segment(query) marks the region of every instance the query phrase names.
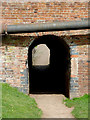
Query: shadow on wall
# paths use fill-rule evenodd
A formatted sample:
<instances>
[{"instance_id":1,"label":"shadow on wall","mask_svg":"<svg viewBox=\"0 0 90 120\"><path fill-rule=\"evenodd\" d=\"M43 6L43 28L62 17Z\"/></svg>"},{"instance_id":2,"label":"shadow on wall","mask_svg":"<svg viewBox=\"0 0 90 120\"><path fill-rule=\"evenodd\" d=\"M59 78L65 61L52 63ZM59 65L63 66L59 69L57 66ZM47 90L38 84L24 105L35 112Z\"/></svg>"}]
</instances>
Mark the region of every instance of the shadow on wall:
<instances>
[{"instance_id":1,"label":"shadow on wall","mask_svg":"<svg viewBox=\"0 0 90 120\"><path fill-rule=\"evenodd\" d=\"M30 93L46 93L50 93L54 94L54 93L58 94L63 94L68 97L69 97L69 90L70 74L69 70L70 64L70 56L69 47L64 40L59 38L59 37L52 35L46 35L36 38L29 48L28 57L29 70L30 76L29 75L30 81ZM46 65L33 65L32 62L32 51L35 46L39 45L42 44L46 44L46 45L50 50L50 64Z\"/></svg>"},{"instance_id":2,"label":"shadow on wall","mask_svg":"<svg viewBox=\"0 0 90 120\"><path fill-rule=\"evenodd\" d=\"M14 35L3 35L2 38L2 46L8 46L23 47L28 47L30 45L31 41L35 39L36 38L38 37L34 36L22 36L16 35L18 36ZM66 39L65 38L68 40L68 44L71 44L69 45L74 46L75 44L80 46L81 45L89 45L90 44L89 39L89 35L69 35L71 36L66 35L65 36L61 36L62 39ZM72 43L73 41L73 45Z\"/></svg>"}]
</instances>

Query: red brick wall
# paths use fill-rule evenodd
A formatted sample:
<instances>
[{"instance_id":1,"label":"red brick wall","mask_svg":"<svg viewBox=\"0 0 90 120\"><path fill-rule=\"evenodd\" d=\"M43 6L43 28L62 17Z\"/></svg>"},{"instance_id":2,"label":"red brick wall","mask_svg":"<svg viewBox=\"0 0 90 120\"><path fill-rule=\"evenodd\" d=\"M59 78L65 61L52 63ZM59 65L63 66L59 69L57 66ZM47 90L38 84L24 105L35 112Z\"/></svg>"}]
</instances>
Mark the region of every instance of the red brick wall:
<instances>
[{"instance_id":1,"label":"red brick wall","mask_svg":"<svg viewBox=\"0 0 90 120\"><path fill-rule=\"evenodd\" d=\"M2 22L6 24L17 24L34 23L49 22L60 21L64 21L68 20L66 21L75 20L81 20L83 18L88 18L88 2L45 2L47 3L43 2L44 3L40 2L26 2L22 3L18 2L2 2L2 7L1 5L2 11L2 17L3 21Z\"/></svg>"},{"instance_id":2,"label":"red brick wall","mask_svg":"<svg viewBox=\"0 0 90 120\"><path fill-rule=\"evenodd\" d=\"M22 91L26 93L28 93L29 88L30 89L27 83L26 83L27 81L23 78L28 77L24 74L26 70L26 61L28 57L28 51L31 40L33 40L37 37L33 36L27 36L11 35L9 36L3 37L2 42L2 47L0 48L2 51L2 62L3 60L2 67L2 82L6 82L10 84L15 87L17 87ZM89 43L88 36L86 35L69 35L71 36L65 35L61 35L61 39L62 37L67 43L70 47L71 63L70 84L70 97L74 97L82 95L86 93L88 93L88 47Z\"/></svg>"},{"instance_id":3,"label":"red brick wall","mask_svg":"<svg viewBox=\"0 0 90 120\"><path fill-rule=\"evenodd\" d=\"M13 35L7 36L3 36L2 45L0 48L2 51L2 61L3 59L2 68L2 81L5 82L10 83L12 86L17 87L22 91L26 93L28 93L29 88L28 85L24 79L25 77L25 72L26 68L25 63L28 56L28 49L29 45L33 39L34 40L37 36L47 35L48 34L56 35L63 38L67 43L70 47L71 63L71 67L70 86L70 97L74 97L82 95L86 93L88 93L88 47L90 43L89 44L88 35L89 31L87 30L69 30L71 31L45 32L20 34L12 36ZM41 23L59 21L81 20L85 18L88 18L88 2L38 2L3 2L6 0L3 0L1 8L2 8L2 16L1 21L2 19L2 24L22 24L37 23Z\"/></svg>"}]
</instances>

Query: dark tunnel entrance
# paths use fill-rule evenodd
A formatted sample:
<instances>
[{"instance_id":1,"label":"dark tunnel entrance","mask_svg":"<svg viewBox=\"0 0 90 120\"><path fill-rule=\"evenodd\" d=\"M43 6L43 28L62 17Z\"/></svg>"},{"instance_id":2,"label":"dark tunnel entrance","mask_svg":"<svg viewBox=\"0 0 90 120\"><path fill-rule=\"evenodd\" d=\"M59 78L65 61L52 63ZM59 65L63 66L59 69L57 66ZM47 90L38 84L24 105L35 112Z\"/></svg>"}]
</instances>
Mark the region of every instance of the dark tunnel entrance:
<instances>
[{"instance_id":1,"label":"dark tunnel entrance","mask_svg":"<svg viewBox=\"0 0 90 120\"><path fill-rule=\"evenodd\" d=\"M51 35L43 35L43 36L36 38L30 46L29 48L28 57L29 73L29 82L30 84L29 89L30 94L63 94L67 97L69 97L69 91L70 75L70 56L69 47L64 40L57 36ZM49 59L50 64L46 65L33 65L32 62L32 51L35 46L36 46L41 44L45 44L50 50L50 61Z\"/></svg>"}]
</instances>

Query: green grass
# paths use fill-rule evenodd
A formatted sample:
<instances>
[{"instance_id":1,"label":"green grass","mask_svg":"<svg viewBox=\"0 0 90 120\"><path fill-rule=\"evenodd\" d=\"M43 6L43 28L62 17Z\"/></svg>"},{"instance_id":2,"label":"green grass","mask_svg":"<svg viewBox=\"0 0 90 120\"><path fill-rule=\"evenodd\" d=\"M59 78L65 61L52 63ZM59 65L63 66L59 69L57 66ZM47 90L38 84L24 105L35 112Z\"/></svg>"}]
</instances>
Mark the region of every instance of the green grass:
<instances>
[{"instance_id":1,"label":"green grass","mask_svg":"<svg viewBox=\"0 0 90 120\"><path fill-rule=\"evenodd\" d=\"M15 88L10 87L9 85L5 83L6 84L2 84L2 118L41 118L42 113L41 108L40 110L37 106L37 104L34 99L30 97L27 95L26 95L21 92L20 92Z\"/></svg>"},{"instance_id":2,"label":"green grass","mask_svg":"<svg viewBox=\"0 0 90 120\"><path fill-rule=\"evenodd\" d=\"M73 105L74 109L72 112L72 115L76 118L88 118L88 101L90 104L90 95L85 94L84 96L78 98L74 98L71 100L67 98L64 100L66 106L68 107L72 107ZM89 102L88 100L89 97Z\"/></svg>"}]
</instances>

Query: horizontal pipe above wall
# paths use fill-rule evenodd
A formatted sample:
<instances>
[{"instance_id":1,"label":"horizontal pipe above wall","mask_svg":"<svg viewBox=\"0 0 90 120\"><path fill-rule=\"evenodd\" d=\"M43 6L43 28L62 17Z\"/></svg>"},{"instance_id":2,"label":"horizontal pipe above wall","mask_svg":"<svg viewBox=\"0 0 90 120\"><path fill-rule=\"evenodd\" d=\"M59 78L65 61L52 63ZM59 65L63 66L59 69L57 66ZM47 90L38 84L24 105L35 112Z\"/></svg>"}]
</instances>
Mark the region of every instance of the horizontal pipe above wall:
<instances>
[{"instance_id":1,"label":"horizontal pipe above wall","mask_svg":"<svg viewBox=\"0 0 90 120\"><path fill-rule=\"evenodd\" d=\"M8 33L8 34L23 33L27 33L38 32L53 31L58 31L71 30L86 29L90 29L90 23L89 19L85 19L87 20L75 21L60 22L46 23L32 24L25 24L11 25L3 26L2 29L1 33L3 34Z\"/></svg>"}]
</instances>

